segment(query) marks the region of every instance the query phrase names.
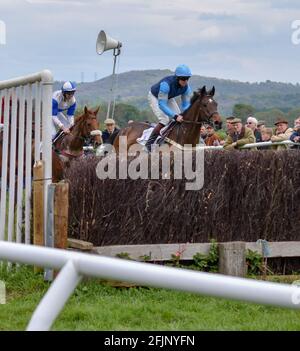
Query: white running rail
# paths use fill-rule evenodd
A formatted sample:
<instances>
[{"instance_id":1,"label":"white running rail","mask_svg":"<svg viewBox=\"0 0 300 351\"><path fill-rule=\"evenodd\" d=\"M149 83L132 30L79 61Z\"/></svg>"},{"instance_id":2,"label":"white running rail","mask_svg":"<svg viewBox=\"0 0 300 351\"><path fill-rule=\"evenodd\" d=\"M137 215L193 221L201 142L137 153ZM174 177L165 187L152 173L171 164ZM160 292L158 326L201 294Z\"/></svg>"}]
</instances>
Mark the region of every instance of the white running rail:
<instances>
[{"instance_id":1,"label":"white running rail","mask_svg":"<svg viewBox=\"0 0 300 351\"><path fill-rule=\"evenodd\" d=\"M281 145L286 145L288 149L289 148L292 146L300 146L300 143L296 143L291 141L292 140L284 140L286 141L276 142L271 142L271 141L248 144L247 144L239 148L242 149L249 149L259 147L269 147ZM223 146L211 146L199 145L205 149L216 150L222 150L223 148Z\"/></svg>"},{"instance_id":2,"label":"white running rail","mask_svg":"<svg viewBox=\"0 0 300 351\"><path fill-rule=\"evenodd\" d=\"M32 135L34 131L34 161L40 160L41 150L45 169L44 201L45 230L47 225L46 221L47 205L47 187L51 183L52 171L52 145L51 138L52 92L53 78L50 71L44 70L42 72L10 80L0 82L0 117L4 119L3 131L1 185L0 226L0 241L3 240L30 243L30 218L32 183ZM25 233L23 229L23 216L24 184L25 186ZM8 203L8 215L7 212L7 201Z\"/></svg>"},{"instance_id":3,"label":"white running rail","mask_svg":"<svg viewBox=\"0 0 300 351\"><path fill-rule=\"evenodd\" d=\"M165 288L223 298L246 301L295 309L300 309L300 287L296 285L273 283L209 273L197 272L189 270L165 267L148 263L142 263L125 260L50 248L4 242L0 242L0 260L14 261L20 263L46 267L61 270L37 308L27 328L28 331L39 330L49 330L70 296L83 276L88 276L129 282L159 288Z\"/></svg>"}]
</instances>

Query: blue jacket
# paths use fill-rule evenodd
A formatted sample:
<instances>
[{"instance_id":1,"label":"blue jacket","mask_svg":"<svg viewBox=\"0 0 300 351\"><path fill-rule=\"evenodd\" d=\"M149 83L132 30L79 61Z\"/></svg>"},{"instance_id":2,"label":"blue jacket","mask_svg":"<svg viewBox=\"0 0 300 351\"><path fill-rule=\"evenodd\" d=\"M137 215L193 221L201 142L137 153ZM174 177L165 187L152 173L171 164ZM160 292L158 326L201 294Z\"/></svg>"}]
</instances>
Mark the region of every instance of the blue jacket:
<instances>
[{"instance_id":1,"label":"blue jacket","mask_svg":"<svg viewBox=\"0 0 300 351\"><path fill-rule=\"evenodd\" d=\"M295 131L294 131L290 137L290 140L294 142L295 142L295 137L299 137L300 135L300 131L299 129ZM300 146L298 145L294 145L290 148L295 149L300 149Z\"/></svg>"},{"instance_id":2,"label":"blue jacket","mask_svg":"<svg viewBox=\"0 0 300 351\"><path fill-rule=\"evenodd\" d=\"M189 85L182 87L178 84L176 76L169 76L164 78L156 84L151 87L151 92L158 100L159 106L162 111L168 116L172 118L177 114L169 108L168 104L168 100L175 97L180 96L182 101L181 106L182 111L184 111L190 107L190 98L192 91Z\"/></svg>"}]
</instances>

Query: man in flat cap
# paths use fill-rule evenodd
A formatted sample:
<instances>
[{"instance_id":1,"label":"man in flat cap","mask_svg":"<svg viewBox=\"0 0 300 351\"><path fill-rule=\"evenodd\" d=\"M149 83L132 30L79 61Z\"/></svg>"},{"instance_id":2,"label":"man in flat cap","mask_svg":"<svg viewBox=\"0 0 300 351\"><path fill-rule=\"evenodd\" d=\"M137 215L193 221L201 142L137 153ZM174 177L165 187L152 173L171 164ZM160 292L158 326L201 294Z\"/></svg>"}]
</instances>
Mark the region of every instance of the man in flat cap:
<instances>
[{"instance_id":1,"label":"man in flat cap","mask_svg":"<svg viewBox=\"0 0 300 351\"><path fill-rule=\"evenodd\" d=\"M116 137L119 132L119 130L120 129L116 128L116 124L114 120L110 118L109 118L105 120L104 123L106 127L102 134L103 144L109 144L113 145L114 141Z\"/></svg>"},{"instance_id":2,"label":"man in flat cap","mask_svg":"<svg viewBox=\"0 0 300 351\"><path fill-rule=\"evenodd\" d=\"M266 122L263 120L259 120L257 124L257 128L261 133L263 129L266 128Z\"/></svg>"},{"instance_id":3,"label":"man in flat cap","mask_svg":"<svg viewBox=\"0 0 300 351\"><path fill-rule=\"evenodd\" d=\"M293 132L293 129L288 127L288 121L284 118L279 117L274 124L275 126L275 132L271 139L272 142L279 142L287 140L289 140ZM277 145L277 150L283 150L288 148L288 145Z\"/></svg>"},{"instance_id":4,"label":"man in flat cap","mask_svg":"<svg viewBox=\"0 0 300 351\"><path fill-rule=\"evenodd\" d=\"M224 149L228 150L237 149L238 149L247 144L254 143L255 143L256 140L253 132L250 128L243 126L242 121L237 118L233 118L230 123L233 125L233 130L230 131L224 145Z\"/></svg>"}]
</instances>

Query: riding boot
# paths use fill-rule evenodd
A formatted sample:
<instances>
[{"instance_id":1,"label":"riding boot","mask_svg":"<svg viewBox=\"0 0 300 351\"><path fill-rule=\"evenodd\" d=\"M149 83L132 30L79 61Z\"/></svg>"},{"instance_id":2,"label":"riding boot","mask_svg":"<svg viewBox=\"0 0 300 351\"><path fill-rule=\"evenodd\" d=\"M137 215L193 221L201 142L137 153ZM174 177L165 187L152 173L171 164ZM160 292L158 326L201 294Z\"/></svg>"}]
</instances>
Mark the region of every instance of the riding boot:
<instances>
[{"instance_id":1,"label":"riding boot","mask_svg":"<svg viewBox=\"0 0 300 351\"><path fill-rule=\"evenodd\" d=\"M160 134L160 130L164 127L164 125L160 123L158 123L153 130L145 146L147 148L148 152L151 152L151 149L152 145Z\"/></svg>"}]
</instances>

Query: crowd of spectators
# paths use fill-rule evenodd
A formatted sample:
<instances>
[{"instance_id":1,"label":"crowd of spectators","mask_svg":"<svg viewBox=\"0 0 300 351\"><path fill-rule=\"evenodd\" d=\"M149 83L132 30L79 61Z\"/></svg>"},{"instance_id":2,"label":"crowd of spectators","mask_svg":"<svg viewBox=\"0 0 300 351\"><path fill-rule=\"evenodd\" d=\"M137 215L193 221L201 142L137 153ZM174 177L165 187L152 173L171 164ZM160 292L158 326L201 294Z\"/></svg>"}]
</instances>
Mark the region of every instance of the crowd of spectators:
<instances>
[{"instance_id":1,"label":"crowd of spectators","mask_svg":"<svg viewBox=\"0 0 300 351\"><path fill-rule=\"evenodd\" d=\"M289 140L295 143L300 143L300 116L295 120L293 128L289 127L288 121L284 118L278 118L272 128L266 125L265 121L258 121L254 116L249 116L245 124L242 123L242 120L233 116L226 117L226 138L221 138L219 134L215 131L213 126L208 124L201 126L199 144L207 146L217 146L222 145L224 149L229 150L242 148L245 144L262 143L251 149L257 149L261 150L274 149L278 150L282 149L286 149L290 147L295 148L300 148L299 145L278 144L278 143Z\"/></svg>"}]
</instances>

